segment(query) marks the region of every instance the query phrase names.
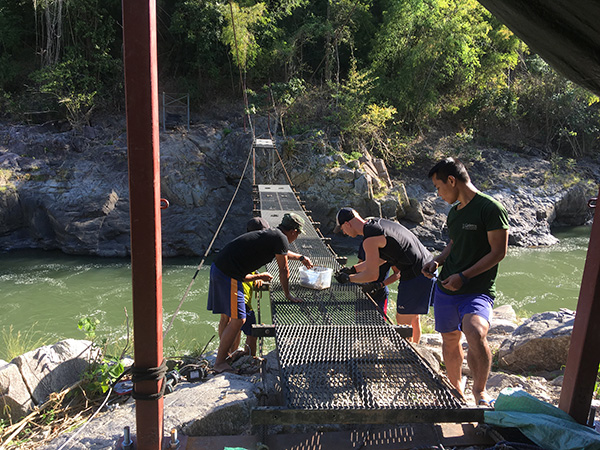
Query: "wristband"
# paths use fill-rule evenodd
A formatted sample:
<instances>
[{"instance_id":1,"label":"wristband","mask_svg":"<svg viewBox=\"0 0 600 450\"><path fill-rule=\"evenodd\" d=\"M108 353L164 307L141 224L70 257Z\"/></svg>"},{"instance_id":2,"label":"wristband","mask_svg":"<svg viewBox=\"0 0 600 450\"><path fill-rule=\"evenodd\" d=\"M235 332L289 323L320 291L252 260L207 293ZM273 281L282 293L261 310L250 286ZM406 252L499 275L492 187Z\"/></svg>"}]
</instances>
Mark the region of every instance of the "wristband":
<instances>
[{"instance_id":1,"label":"wristband","mask_svg":"<svg viewBox=\"0 0 600 450\"><path fill-rule=\"evenodd\" d=\"M301 260L301 262L305 260L306 259L304 255L301 255L299 259L300 262Z\"/></svg>"},{"instance_id":2,"label":"wristband","mask_svg":"<svg viewBox=\"0 0 600 450\"><path fill-rule=\"evenodd\" d=\"M463 273L463 272L458 273L458 274L462 281L463 285L464 285L468 284L469 280Z\"/></svg>"}]
</instances>

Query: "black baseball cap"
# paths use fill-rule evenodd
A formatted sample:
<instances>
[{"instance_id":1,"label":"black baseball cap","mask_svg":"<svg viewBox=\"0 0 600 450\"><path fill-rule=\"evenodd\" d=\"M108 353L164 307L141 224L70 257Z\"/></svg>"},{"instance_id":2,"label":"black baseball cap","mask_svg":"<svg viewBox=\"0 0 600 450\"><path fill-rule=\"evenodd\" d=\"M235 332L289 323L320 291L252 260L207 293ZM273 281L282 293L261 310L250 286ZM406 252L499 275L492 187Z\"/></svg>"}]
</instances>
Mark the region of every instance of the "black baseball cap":
<instances>
[{"instance_id":1,"label":"black baseball cap","mask_svg":"<svg viewBox=\"0 0 600 450\"><path fill-rule=\"evenodd\" d=\"M339 210L336 217L336 226L333 231L337 233L341 232L341 228L343 224L351 220L357 216L356 211L352 208L348 207L344 207Z\"/></svg>"},{"instance_id":2,"label":"black baseball cap","mask_svg":"<svg viewBox=\"0 0 600 450\"><path fill-rule=\"evenodd\" d=\"M255 231L259 231L270 227L268 223L264 218L260 217L254 217L248 221L246 226L247 232Z\"/></svg>"}]
</instances>

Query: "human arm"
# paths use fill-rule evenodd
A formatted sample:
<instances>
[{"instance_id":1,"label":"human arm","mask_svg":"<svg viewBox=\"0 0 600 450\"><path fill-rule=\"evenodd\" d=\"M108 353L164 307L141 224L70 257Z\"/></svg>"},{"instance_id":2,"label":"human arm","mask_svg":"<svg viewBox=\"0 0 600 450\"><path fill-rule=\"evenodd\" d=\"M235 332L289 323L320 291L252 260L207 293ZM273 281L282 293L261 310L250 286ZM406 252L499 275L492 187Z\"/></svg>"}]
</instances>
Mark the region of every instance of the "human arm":
<instances>
[{"instance_id":1,"label":"human arm","mask_svg":"<svg viewBox=\"0 0 600 450\"><path fill-rule=\"evenodd\" d=\"M464 270L460 273L453 274L442 281L442 286L448 290L455 291L459 289L472 278L490 269L499 263L507 255L508 241L508 229L496 229L487 232L487 237L490 247L490 251L470 267Z\"/></svg>"},{"instance_id":2,"label":"human arm","mask_svg":"<svg viewBox=\"0 0 600 450\"><path fill-rule=\"evenodd\" d=\"M245 282L255 282L270 281L274 277L269 272L265 272L261 273L255 272L256 273L251 273L246 275L243 280Z\"/></svg>"},{"instance_id":3,"label":"human arm","mask_svg":"<svg viewBox=\"0 0 600 450\"><path fill-rule=\"evenodd\" d=\"M439 266L443 265L450 252L452 245L452 239L449 243L440 254L432 260L425 264L422 269L422 274L431 279L433 278L435 273Z\"/></svg>"},{"instance_id":4,"label":"human arm","mask_svg":"<svg viewBox=\"0 0 600 450\"><path fill-rule=\"evenodd\" d=\"M391 266L393 273L382 281L377 281L369 283L362 285L363 292L371 294L392 284L399 280L401 276L400 270L396 266Z\"/></svg>"},{"instance_id":5,"label":"human arm","mask_svg":"<svg viewBox=\"0 0 600 450\"><path fill-rule=\"evenodd\" d=\"M309 269L313 267L313 265L311 261L307 256L290 251L288 251L287 256L288 260L297 260L303 263L305 267Z\"/></svg>"},{"instance_id":6,"label":"human arm","mask_svg":"<svg viewBox=\"0 0 600 450\"><path fill-rule=\"evenodd\" d=\"M300 302L303 301L299 298L292 296L289 291L289 273L288 258L286 254L277 254L276 259L279 269L279 275L280 281L285 297L289 300L293 302Z\"/></svg>"},{"instance_id":7,"label":"human arm","mask_svg":"<svg viewBox=\"0 0 600 450\"><path fill-rule=\"evenodd\" d=\"M386 239L384 235L379 235L366 238L363 242L363 247L365 251L365 261L359 263L354 266L357 273L350 275L350 281L356 283L365 283L375 281L379 278L379 266L381 265L382 261L379 256L379 249L385 247L386 243Z\"/></svg>"},{"instance_id":8,"label":"human arm","mask_svg":"<svg viewBox=\"0 0 600 450\"><path fill-rule=\"evenodd\" d=\"M401 273L399 269L395 266L391 266L392 272L392 274L386 278L383 282L384 287L392 284L399 280L401 277Z\"/></svg>"}]
</instances>

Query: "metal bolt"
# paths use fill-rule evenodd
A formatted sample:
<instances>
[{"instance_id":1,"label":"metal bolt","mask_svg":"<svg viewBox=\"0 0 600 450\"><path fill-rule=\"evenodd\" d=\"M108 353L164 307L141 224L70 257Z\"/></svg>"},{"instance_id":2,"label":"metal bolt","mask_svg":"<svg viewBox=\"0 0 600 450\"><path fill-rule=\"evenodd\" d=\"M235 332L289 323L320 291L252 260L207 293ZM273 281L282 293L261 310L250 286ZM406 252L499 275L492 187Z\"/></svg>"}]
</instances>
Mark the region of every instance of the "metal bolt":
<instances>
[{"instance_id":1,"label":"metal bolt","mask_svg":"<svg viewBox=\"0 0 600 450\"><path fill-rule=\"evenodd\" d=\"M123 450L132 450L133 448L133 441L131 440L130 433L130 429L129 425L124 427L124 432L122 446Z\"/></svg>"},{"instance_id":2,"label":"metal bolt","mask_svg":"<svg viewBox=\"0 0 600 450\"><path fill-rule=\"evenodd\" d=\"M174 428L172 430L171 428L170 443L170 448L173 449L178 449L180 444L180 442L177 437L177 430L178 429Z\"/></svg>"}]
</instances>

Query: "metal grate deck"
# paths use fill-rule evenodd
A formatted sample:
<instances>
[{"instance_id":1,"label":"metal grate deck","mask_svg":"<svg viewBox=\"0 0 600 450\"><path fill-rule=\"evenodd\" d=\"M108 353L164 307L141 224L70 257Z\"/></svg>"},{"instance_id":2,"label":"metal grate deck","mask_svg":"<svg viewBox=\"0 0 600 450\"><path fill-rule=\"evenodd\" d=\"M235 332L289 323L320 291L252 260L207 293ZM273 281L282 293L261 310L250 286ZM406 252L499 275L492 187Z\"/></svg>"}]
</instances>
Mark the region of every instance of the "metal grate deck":
<instances>
[{"instance_id":1,"label":"metal grate deck","mask_svg":"<svg viewBox=\"0 0 600 450\"><path fill-rule=\"evenodd\" d=\"M312 411L369 410L427 410L431 413L437 410L458 410L465 406L453 393L451 386L440 376L432 371L427 363L408 342L404 340L377 310L376 305L364 295L357 285L340 285L333 278L331 288L319 291L299 286L299 269L302 263L289 260L290 276L290 292L303 299L303 303L292 303L285 298L277 275L272 279L270 290L271 306L283 390L287 409ZM305 219L304 231L295 242L290 245L291 250L309 256L314 265L331 268L335 271L340 268L331 250L323 242L318 232L312 227L310 218L306 215L291 188L284 185L259 185L261 215L273 226L277 226L286 212L295 212ZM273 274L278 273L277 262L272 262L266 268Z\"/></svg>"}]
</instances>

